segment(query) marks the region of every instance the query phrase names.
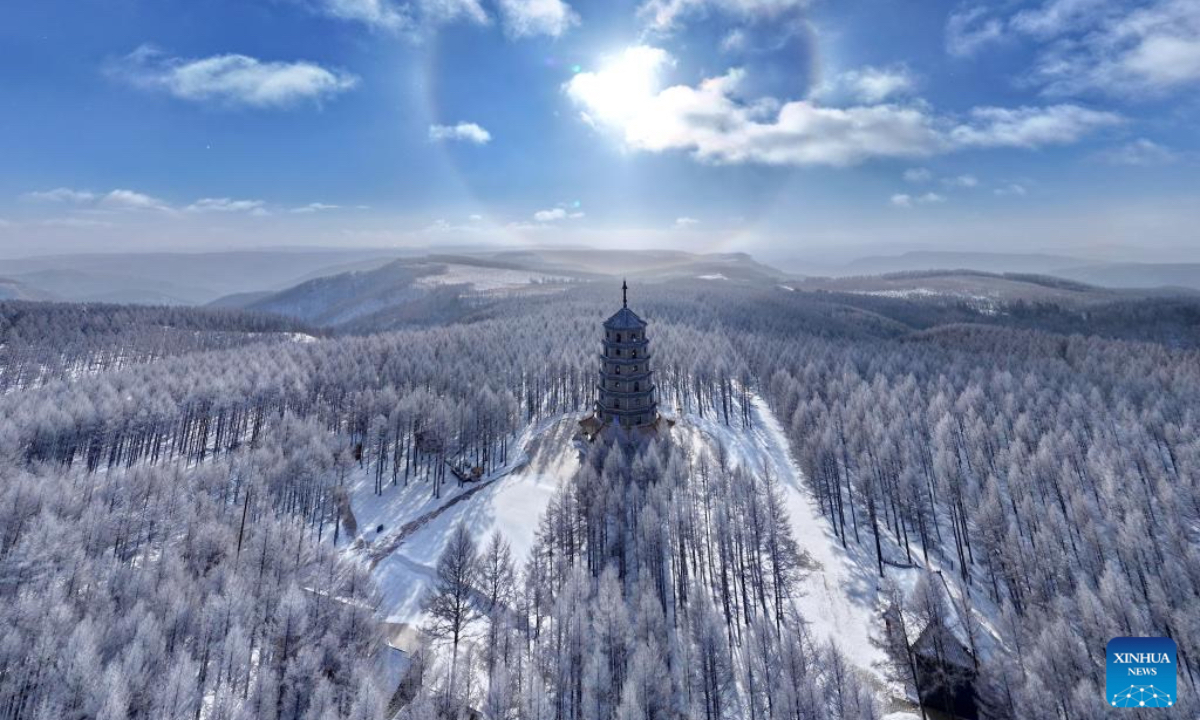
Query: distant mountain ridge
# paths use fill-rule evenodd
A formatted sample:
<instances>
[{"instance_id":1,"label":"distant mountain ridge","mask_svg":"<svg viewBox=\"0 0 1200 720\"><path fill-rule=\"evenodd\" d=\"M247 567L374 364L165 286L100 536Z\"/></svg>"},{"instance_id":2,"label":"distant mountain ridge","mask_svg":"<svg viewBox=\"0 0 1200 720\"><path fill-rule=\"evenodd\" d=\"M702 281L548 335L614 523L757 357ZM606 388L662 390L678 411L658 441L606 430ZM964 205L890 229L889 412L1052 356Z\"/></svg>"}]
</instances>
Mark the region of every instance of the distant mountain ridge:
<instances>
[{"instance_id":1,"label":"distant mountain ridge","mask_svg":"<svg viewBox=\"0 0 1200 720\"><path fill-rule=\"evenodd\" d=\"M30 286L22 282L8 278L0 277L0 300L20 300L41 301L58 299L53 294Z\"/></svg>"},{"instance_id":2,"label":"distant mountain ridge","mask_svg":"<svg viewBox=\"0 0 1200 720\"><path fill-rule=\"evenodd\" d=\"M1062 269L1086 265L1087 261L1068 256L1034 253L963 252L947 251L913 251L890 256L879 255L860 258L847 264L838 275L880 275L890 273L916 271L967 269L997 273L1027 273L1051 275Z\"/></svg>"},{"instance_id":3,"label":"distant mountain ridge","mask_svg":"<svg viewBox=\"0 0 1200 720\"><path fill-rule=\"evenodd\" d=\"M158 305L218 305L244 308L310 281L351 273L371 273L398 261L414 266L421 264L455 268L448 276L429 281L438 284L459 282L478 287L511 287L537 277L576 282L623 276L648 281L694 278L707 281L785 283L804 277L760 261L747 253L698 253L679 250L616 250L581 247L530 247L516 249L442 248L267 250L200 253L87 254L0 260L0 298ZM1059 278L1098 287L1135 289L1176 288L1200 290L1200 263L1099 263L1065 255L1031 253L913 251L894 255L872 255L821 272L822 277L892 276L897 273L972 272Z\"/></svg>"},{"instance_id":4,"label":"distant mountain ridge","mask_svg":"<svg viewBox=\"0 0 1200 720\"><path fill-rule=\"evenodd\" d=\"M863 276L884 275L901 272L920 272L940 270L968 270L1001 274L1012 273L1059 277L1101 287L1139 289L1172 288L1200 289L1200 263L1095 262L1075 257L1053 254L933 251L914 251L890 256L879 255L864 257L846 264L832 274L836 276Z\"/></svg>"},{"instance_id":5,"label":"distant mountain ridge","mask_svg":"<svg viewBox=\"0 0 1200 720\"><path fill-rule=\"evenodd\" d=\"M1100 265L1090 265L1059 270L1056 274L1063 277L1102 286L1118 288L1144 288L1171 287L1200 289L1200 263L1113 263Z\"/></svg>"}]
</instances>

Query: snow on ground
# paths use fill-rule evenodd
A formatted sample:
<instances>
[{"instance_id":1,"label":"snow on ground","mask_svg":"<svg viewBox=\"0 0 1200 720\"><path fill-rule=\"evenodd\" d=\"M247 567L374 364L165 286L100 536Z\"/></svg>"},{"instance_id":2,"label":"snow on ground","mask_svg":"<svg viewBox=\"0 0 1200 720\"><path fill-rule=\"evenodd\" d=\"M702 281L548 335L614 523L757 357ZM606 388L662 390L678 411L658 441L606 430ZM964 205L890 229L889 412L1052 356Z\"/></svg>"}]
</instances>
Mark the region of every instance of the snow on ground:
<instances>
[{"instance_id":1,"label":"snow on ground","mask_svg":"<svg viewBox=\"0 0 1200 720\"><path fill-rule=\"evenodd\" d=\"M724 274L720 273L715 273L713 274L706 274L696 276L700 279L709 280L726 280L728 279Z\"/></svg>"},{"instance_id":2,"label":"snow on ground","mask_svg":"<svg viewBox=\"0 0 1200 720\"><path fill-rule=\"evenodd\" d=\"M801 549L809 555L817 566L799 582L804 595L796 603L816 638L832 640L859 668L869 672L891 696L904 698L905 690L886 676L886 653L881 646L883 600L870 528L860 516L861 543L855 543L851 528L847 530L847 548L843 548L830 523L822 516L818 502L791 456L788 441L776 416L758 395L753 396L753 428L726 427L713 415L703 418L688 415L676 428L684 438L689 431L702 433L727 448L733 462L769 472L780 478L785 491L793 532ZM885 567L888 583L894 583L910 598L924 567L938 576L952 611L950 628L964 645L970 646L970 639L961 619L963 587L952 564L932 551L927 565L914 546L911 567L898 567L909 560L898 541L883 524L880 529L885 559L893 562ZM1000 643L996 620L1000 611L982 591L970 595L971 615L978 630L973 639L981 654L987 655ZM975 577L976 587L982 587L980 577ZM704 442L693 437L690 442Z\"/></svg>"},{"instance_id":3,"label":"snow on ground","mask_svg":"<svg viewBox=\"0 0 1200 720\"><path fill-rule=\"evenodd\" d=\"M445 272L423 276L416 280L416 285L430 287L447 284L470 284L477 291L481 292L525 286L535 283L562 282L565 278L547 275L537 271L527 270L517 270L449 263L444 265Z\"/></svg>"},{"instance_id":4,"label":"snow on ground","mask_svg":"<svg viewBox=\"0 0 1200 720\"><path fill-rule=\"evenodd\" d=\"M441 499L433 498L431 482L413 478L405 485L402 469L396 486L391 485L390 470L385 473L383 494L379 496L374 495L374 471L369 467L356 476L349 488L351 506L358 525L358 538L369 544L382 539L405 523L435 509L470 488L461 486L452 478L443 485ZM377 528L382 525L382 532L377 532Z\"/></svg>"},{"instance_id":5,"label":"snow on ground","mask_svg":"<svg viewBox=\"0 0 1200 720\"><path fill-rule=\"evenodd\" d=\"M688 444L694 454L724 445L731 463L774 475L781 481L794 535L812 564L800 582L800 595L795 601L816 640L834 642L856 667L888 694L901 699L905 691L887 678L885 653L881 646L881 587L872 544L864 533L862 544L855 543L848 529L848 547L844 549L793 459L781 425L763 399L753 397L753 427L725 426L717 416L682 415L671 432L674 441ZM434 578L434 566L456 522L466 522L481 546L495 529L506 537L518 562L523 562L531 547L538 522L556 488L572 477L580 462L576 415L551 418L525 430L516 444L515 460L490 484L441 512L406 538L398 548L380 561L373 571L383 593L382 609L388 622L418 627L426 619L420 605ZM377 541L376 525L384 524L384 536L413 520L437 509L476 486L459 487L448 481L441 499L433 500L427 483L411 482L408 488L387 486L381 499L373 494L373 477L366 471L351 489L351 500L363 541ZM908 592L915 583L919 570L887 567L887 576ZM949 597L955 601L962 594L952 572L931 557L930 569L943 572ZM990 633L995 610L975 593L975 617ZM893 538L884 536L889 558L904 560ZM892 720L906 720L902 712Z\"/></svg>"},{"instance_id":6,"label":"snow on ground","mask_svg":"<svg viewBox=\"0 0 1200 720\"><path fill-rule=\"evenodd\" d=\"M989 296L970 293L939 290L921 287L913 288L890 289L884 290L850 290L844 291L850 294L891 298L896 299L930 298L937 297L952 298L961 300L982 314L995 315L1001 310L998 298Z\"/></svg>"},{"instance_id":7,"label":"snow on ground","mask_svg":"<svg viewBox=\"0 0 1200 720\"><path fill-rule=\"evenodd\" d=\"M383 594L382 611L390 623L421 625L425 617L420 604L433 581L435 564L455 524L465 521L481 546L493 532L498 529L511 544L515 560L523 562L532 545L537 523L557 486L572 477L579 464L579 450L572 440L579 427L575 415L554 417L526 430L520 439L508 472L462 501L446 509L416 531L375 567L374 574ZM363 540L377 540L376 526L381 523L385 526L383 534L442 506L473 487L458 488L455 481L447 482L441 499L432 499L429 484L413 481L408 487L386 487L382 499L373 495L373 477L368 473L351 489L351 500Z\"/></svg>"},{"instance_id":8,"label":"snow on ground","mask_svg":"<svg viewBox=\"0 0 1200 720\"><path fill-rule=\"evenodd\" d=\"M884 654L878 642L878 592L873 559L850 543L851 553L842 549L790 455L787 440L777 419L761 399L755 398L753 428L727 427L715 416L684 415L672 431L675 440L690 444L695 452L725 445L732 463L772 473L783 482L794 535L814 566L801 582L801 595L796 602L817 640L834 640L855 665L883 680ZM567 415L526 431L522 439L528 462L433 518L378 564L374 573L384 595L382 610L390 623L420 624L425 618L420 604L434 577L434 566L456 522L466 522L481 545L494 530L500 530L512 546L514 555L521 562L528 554L539 519L557 485L570 479L579 464L579 448L575 445L576 417ZM384 524L384 534L439 507L466 490L448 482L442 499L432 500L428 484L412 481L408 487L387 487L381 499L373 495L373 478L366 472L351 489L351 500L363 540L377 540L376 525Z\"/></svg>"},{"instance_id":9,"label":"snow on ground","mask_svg":"<svg viewBox=\"0 0 1200 720\"><path fill-rule=\"evenodd\" d=\"M942 291L920 287L914 288L889 289L885 290L847 290L846 292L850 294L883 297L897 299L907 299L923 297L939 297L949 294Z\"/></svg>"},{"instance_id":10,"label":"snow on ground","mask_svg":"<svg viewBox=\"0 0 1200 720\"><path fill-rule=\"evenodd\" d=\"M791 458L788 442L776 417L762 399L755 396L753 403L753 428L726 427L717 416L709 415L703 418L688 414L675 428L681 440L693 444L696 450L719 443L727 449L732 464L769 473L780 479L784 489L793 532L800 547L812 560L814 567L800 581L800 596L796 601L797 607L808 623L815 639L833 641L855 665L884 681L883 664L886 658L878 639L880 630L879 611L876 606L878 591L872 559L859 557L851 543L849 553L843 549L808 487L801 472Z\"/></svg>"}]
</instances>

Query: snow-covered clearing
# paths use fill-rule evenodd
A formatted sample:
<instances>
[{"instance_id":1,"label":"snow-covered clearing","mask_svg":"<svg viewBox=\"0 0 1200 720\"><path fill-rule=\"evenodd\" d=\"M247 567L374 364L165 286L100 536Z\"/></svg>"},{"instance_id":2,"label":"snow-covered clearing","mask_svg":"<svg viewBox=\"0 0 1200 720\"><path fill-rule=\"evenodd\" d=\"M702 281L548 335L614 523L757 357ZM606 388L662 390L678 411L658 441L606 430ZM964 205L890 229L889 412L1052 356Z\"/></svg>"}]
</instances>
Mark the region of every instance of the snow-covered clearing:
<instances>
[{"instance_id":1,"label":"snow-covered clearing","mask_svg":"<svg viewBox=\"0 0 1200 720\"><path fill-rule=\"evenodd\" d=\"M446 507L454 498L479 486L459 487L455 481L447 482L441 499L434 499L428 483L412 481L408 485L386 486L382 498L373 494L373 477L365 471L351 488L351 502L367 552L371 546L386 541L389 533L440 508L446 509L405 537L403 543L379 561L373 572L385 598L381 609L388 622L418 625L426 618L420 605L435 576L433 569L454 525L464 521L482 544L494 530L499 530L512 546L514 557L523 560L530 550L538 521L558 484L572 477L579 463L579 450L572 440L578 429L577 416L558 416L529 427L517 441L513 461L495 473L496 479L463 501ZM376 533L376 527L383 524L383 533Z\"/></svg>"},{"instance_id":2,"label":"snow-covered clearing","mask_svg":"<svg viewBox=\"0 0 1200 720\"><path fill-rule=\"evenodd\" d=\"M846 290L849 294L880 297L895 299L932 298L949 298L963 301L978 312L988 315L997 315L1001 309L997 297L970 293L940 290L921 287L909 288L878 290Z\"/></svg>"},{"instance_id":3,"label":"snow-covered clearing","mask_svg":"<svg viewBox=\"0 0 1200 720\"><path fill-rule=\"evenodd\" d=\"M422 276L416 280L416 285L428 287L449 284L469 284L478 292L515 288L536 283L549 283L562 282L565 278L545 274L538 271L508 269L449 263L444 265L444 272Z\"/></svg>"}]
</instances>

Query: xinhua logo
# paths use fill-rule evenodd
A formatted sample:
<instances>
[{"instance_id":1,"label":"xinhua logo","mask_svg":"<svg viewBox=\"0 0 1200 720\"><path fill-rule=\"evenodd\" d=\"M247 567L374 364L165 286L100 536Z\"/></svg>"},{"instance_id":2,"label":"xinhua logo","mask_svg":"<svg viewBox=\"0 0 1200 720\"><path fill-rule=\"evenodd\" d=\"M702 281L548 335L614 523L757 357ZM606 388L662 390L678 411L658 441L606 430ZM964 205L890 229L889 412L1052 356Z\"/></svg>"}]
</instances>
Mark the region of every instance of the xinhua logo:
<instances>
[{"instance_id":1,"label":"xinhua logo","mask_svg":"<svg viewBox=\"0 0 1200 720\"><path fill-rule=\"evenodd\" d=\"M1106 700L1114 707L1141 707L1152 708L1173 706L1177 698L1176 644L1172 639L1163 637L1119 637L1110 640L1107 647Z\"/></svg>"}]
</instances>

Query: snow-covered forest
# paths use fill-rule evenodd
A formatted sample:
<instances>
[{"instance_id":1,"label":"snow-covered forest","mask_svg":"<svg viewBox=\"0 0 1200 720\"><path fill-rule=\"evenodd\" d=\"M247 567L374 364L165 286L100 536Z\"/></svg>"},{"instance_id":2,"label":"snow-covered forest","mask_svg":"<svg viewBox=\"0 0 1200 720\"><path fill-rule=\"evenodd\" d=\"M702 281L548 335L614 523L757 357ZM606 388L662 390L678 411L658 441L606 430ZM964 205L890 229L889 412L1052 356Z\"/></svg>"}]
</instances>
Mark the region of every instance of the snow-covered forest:
<instances>
[{"instance_id":1,"label":"snow-covered forest","mask_svg":"<svg viewBox=\"0 0 1200 720\"><path fill-rule=\"evenodd\" d=\"M1142 297L1081 309L1047 303L987 306L934 298L896 298L705 280L638 285L635 306L649 322L660 411L675 423L649 441L603 435L593 443L547 432L584 417L594 397L601 322L619 300L609 284L572 283L556 292L496 293L432 327L378 315L382 328L315 329L282 317L238 311L0 302L0 718L280 719L483 717L508 720L723 719L867 720L923 716L923 698L969 679L980 717L1069 720L1115 715L1103 700L1105 643L1118 635L1165 635L1179 643L1179 699L1166 717L1200 715L1200 333L1194 301ZM521 505L525 534L455 520L543 450L550 438L578 459L540 502ZM392 575L389 557L408 542L432 557L410 574ZM420 611L401 618L388 596L421 579ZM836 623L826 616L838 602L855 612ZM393 642L402 621L414 642ZM387 516L411 497L415 511ZM482 480L458 479L475 467Z\"/></svg>"}]
</instances>

